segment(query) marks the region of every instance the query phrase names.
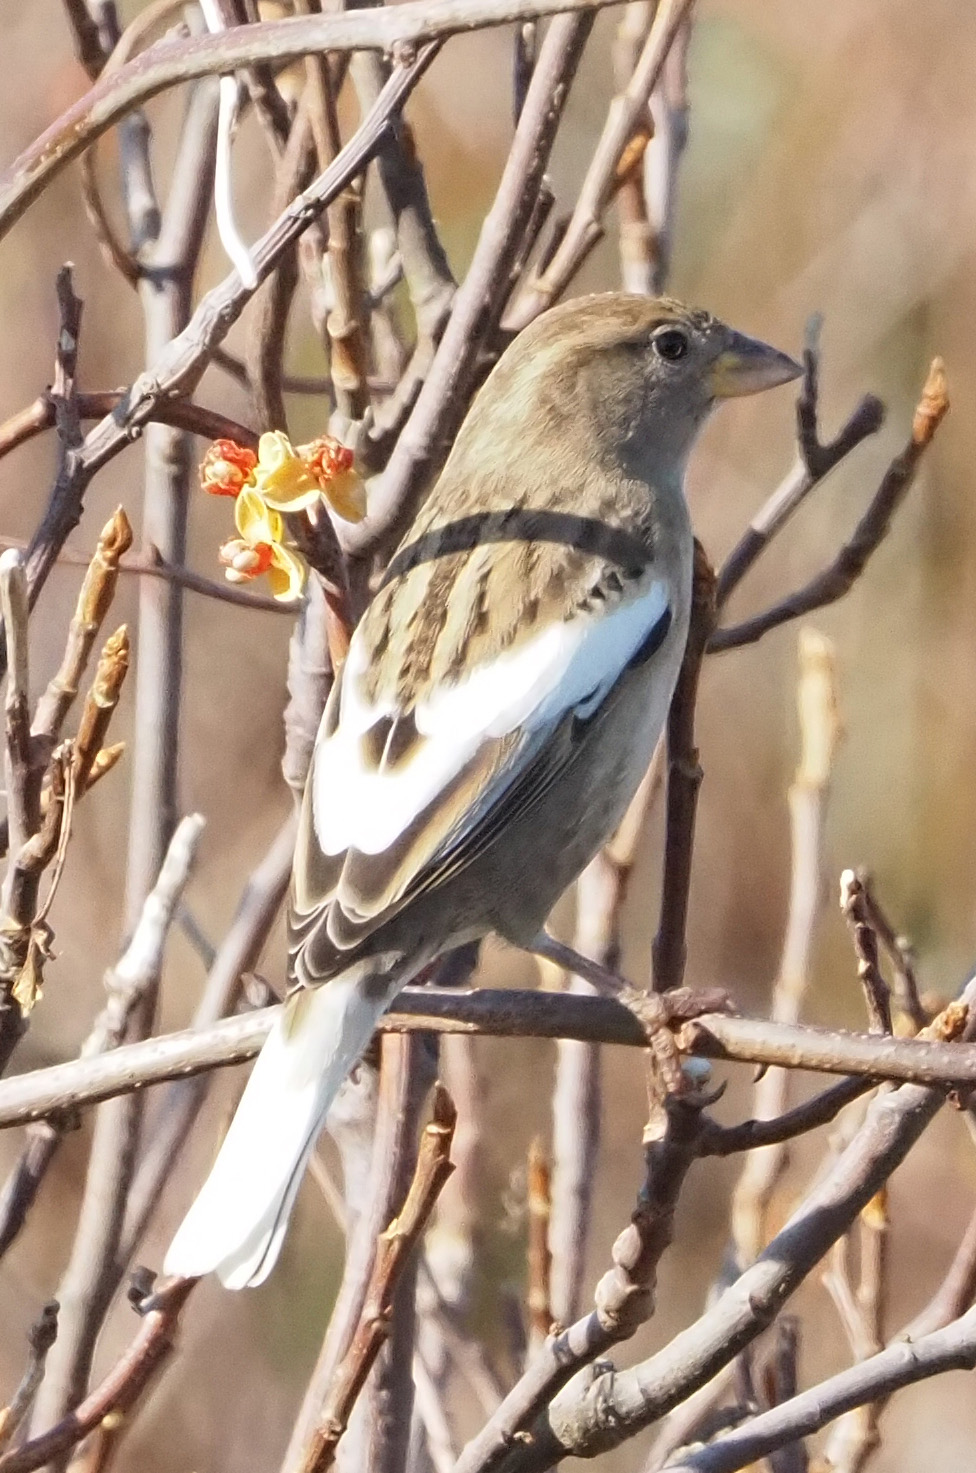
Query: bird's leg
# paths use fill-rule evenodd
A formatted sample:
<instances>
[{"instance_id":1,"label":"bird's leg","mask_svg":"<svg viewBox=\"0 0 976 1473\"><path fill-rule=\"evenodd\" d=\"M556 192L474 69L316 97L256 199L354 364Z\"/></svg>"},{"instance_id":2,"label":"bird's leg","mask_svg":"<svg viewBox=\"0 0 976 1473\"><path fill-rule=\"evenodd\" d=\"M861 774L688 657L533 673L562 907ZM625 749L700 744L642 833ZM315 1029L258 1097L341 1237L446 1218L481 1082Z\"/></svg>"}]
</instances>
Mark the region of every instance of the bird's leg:
<instances>
[{"instance_id":1,"label":"bird's leg","mask_svg":"<svg viewBox=\"0 0 976 1473\"><path fill-rule=\"evenodd\" d=\"M662 993L640 991L615 972L589 959L543 930L533 940L527 949L589 982L597 991L622 1003L639 1019L647 1034L648 1048L652 1053L662 1101L666 1096L686 1094L693 1084L682 1065L682 1057L674 1036L674 1028L706 1013L733 1012L735 1008L727 992L718 988L703 989L679 988Z\"/></svg>"}]
</instances>

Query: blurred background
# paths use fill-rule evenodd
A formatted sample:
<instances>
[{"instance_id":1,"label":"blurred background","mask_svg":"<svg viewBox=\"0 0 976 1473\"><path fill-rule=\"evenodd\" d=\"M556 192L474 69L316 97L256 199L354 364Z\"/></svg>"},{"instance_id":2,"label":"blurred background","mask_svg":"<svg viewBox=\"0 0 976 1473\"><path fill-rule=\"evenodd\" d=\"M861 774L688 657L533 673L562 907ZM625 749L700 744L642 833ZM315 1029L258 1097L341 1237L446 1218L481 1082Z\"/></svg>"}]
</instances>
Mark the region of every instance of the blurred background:
<instances>
[{"instance_id":1,"label":"blurred background","mask_svg":"<svg viewBox=\"0 0 976 1473\"><path fill-rule=\"evenodd\" d=\"M844 865L869 865L897 923L916 943L924 986L949 995L966 975L976 949L973 875L976 856L976 418L970 413L976 377L975 27L968 0L833 0L814 8L782 0L699 0L690 54L690 138L679 176L671 290L798 355L808 314L824 313L822 415L829 435L868 389L888 405L887 425L818 490L738 592L732 614L754 612L822 566L852 526L907 430L930 357L946 358L953 408L889 537L850 596L815 621L837 644L844 726L827 828L831 894L819 935L810 1019L861 1027L862 1004L834 885ZM797 755L795 625L707 663L699 708L704 772L692 899L689 981L728 986L747 1008L762 1010L775 972L787 898L789 841L786 794ZM276 1468L323 1330L340 1270L341 1240L316 1189L307 1187L282 1266L263 1290L236 1297L204 1284L186 1316L180 1351L127 1439L121 1464L148 1472ZM202 811L208 823L189 901L205 933L219 940L245 880L292 801L279 772L289 619L188 596L181 811ZM85 306L80 373L85 389L127 384L141 368L141 317L134 295L99 257L69 168L0 245L0 420L29 403L50 379L56 320L54 274L69 259ZM119 952L130 770L125 761L80 809L67 874L53 913L57 958L15 1066L24 1069L73 1055L102 1001L102 976ZM510 141L511 36L498 32L450 42L408 108L455 275L463 274ZM525 1228L512 1206L530 1137L547 1133L553 1049L537 1042L485 1041L477 1046L487 1094L480 1275L488 1340L496 1290L520 1286ZM970 1214L976 1192L976 1153L958 1117L946 1110L892 1183L893 1291L888 1330L894 1332L933 1291ZM714 419L691 465L695 529L717 562L793 460L791 393L733 403ZM23 1365L25 1330L54 1291L70 1245L85 1160L87 1127L67 1140L24 1234L0 1266L0 1401L10 1395ZM57 0L0 1L6 84L0 91L0 152L5 165L85 88ZM734 1162L693 1170L661 1278L657 1316L620 1358L640 1357L697 1314L722 1256ZM877 1473L906 1473L937 1458L942 1473L971 1469L976 1404L959 1374L901 1393L887 1416ZM601 1272L640 1185L644 1079L637 1057L609 1060L589 1283ZM552 176L559 205L572 199L612 95L613 12L600 16L558 142ZM0 537L28 537L47 496L56 446L48 436L0 461ZM204 1169L236 1081L221 1077L141 1257L153 1267ZM660 814L653 815L627 905L624 971L646 978L659 886ZM141 459L137 444L96 479L71 546L90 551L107 514L121 501L138 527ZM845 1363L847 1347L829 1299L813 1278L798 1297L806 1321L800 1368L806 1384ZM64 565L49 579L34 626L35 690L54 671L81 571ZM249 120L236 147L235 186L245 235L265 228L270 182L263 141ZM202 981L201 961L175 932L168 949L161 1027L185 1025ZM190 564L213 578L230 519L226 503L198 496L191 507ZM295 371L320 373L323 363L299 302L289 357ZM581 292L619 281L613 229L576 285ZM211 370L199 390L200 401L246 419L242 393ZM800 1149L776 1205L779 1221L816 1163L822 1141ZM531 980L532 966L489 946L484 970L497 983ZM98 1365L106 1366L132 1333L132 1312L122 1307L103 1338ZM731 1069L724 1119L749 1109L749 1071ZM289 404L296 440L322 430L314 399ZM602 1461L614 1473L640 1469L648 1434ZM158 135L169 138L182 103L172 94L149 108ZM209 242L201 287L227 271L219 243ZM135 618L135 575L124 577L116 618ZM0 1170L16 1158L18 1132L0 1134ZM279 934L262 959L268 977L282 974ZM127 736L134 684L130 681L113 737ZM112 180L114 145L99 149L104 180Z\"/></svg>"}]
</instances>

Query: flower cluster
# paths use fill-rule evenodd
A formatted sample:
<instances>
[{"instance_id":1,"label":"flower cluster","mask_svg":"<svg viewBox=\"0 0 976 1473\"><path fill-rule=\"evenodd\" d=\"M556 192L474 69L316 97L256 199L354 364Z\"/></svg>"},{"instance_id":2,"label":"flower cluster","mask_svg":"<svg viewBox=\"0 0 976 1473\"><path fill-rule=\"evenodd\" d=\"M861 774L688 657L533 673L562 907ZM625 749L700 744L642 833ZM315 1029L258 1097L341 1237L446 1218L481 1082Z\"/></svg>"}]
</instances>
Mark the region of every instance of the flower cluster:
<instances>
[{"instance_id":1,"label":"flower cluster","mask_svg":"<svg viewBox=\"0 0 976 1473\"><path fill-rule=\"evenodd\" d=\"M219 553L228 581L239 583L266 575L274 599L294 602L303 590L307 569L303 559L287 541L283 513L306 512L312 519L323 500L344 520L359 521L365 514L364 484L353 466L353 452L325 435L296 448L282 431L262 434L256 452L229 439L216 439L208 450L200 466L201 487L211 494L235 498L235 527L238 535L224 543Z\"/></svg>"}]
</instances>

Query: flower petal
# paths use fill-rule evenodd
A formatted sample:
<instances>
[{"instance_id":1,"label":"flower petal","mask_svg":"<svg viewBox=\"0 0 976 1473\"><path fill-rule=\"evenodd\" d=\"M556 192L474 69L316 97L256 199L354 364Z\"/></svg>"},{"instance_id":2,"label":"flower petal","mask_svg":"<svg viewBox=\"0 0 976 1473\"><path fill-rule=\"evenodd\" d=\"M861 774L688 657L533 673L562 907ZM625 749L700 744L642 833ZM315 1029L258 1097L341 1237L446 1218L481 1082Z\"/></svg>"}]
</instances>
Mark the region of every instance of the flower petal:
<instances>
[{"instance_id":1,"label":"flower petal","mask_svg":"<svg viewBox=\"0 0 976 1473\"><path fill-rule=\"evenodd\" d=\"M302 595L307 574L307 566L302 558L287 548L279 544L275 544L272 549L272 562L266 572L272 596L279 602L294 602Z\"/></svg>"},{"instance_id":2,"label":"flower petal","mask_svg":"<svg viewBox=\"0 0 976 1473\"><path fill-rule=\"evenodd\" d=\"M345 520L351 522L361 522L366 514L366 493L364 479L354 470L348 470L334 477L323 490L324 497L336 514Z\"/></svg>"},{"instance_id":3,"label":"flower petal","mask_svg":"<svg viewBox=\"0 0 976 1473\"><path fill-rule=\"evenodd\" d=\"M235 506L235 524L242 539L251 547L260 543L275 544L280 542L284 533L283 521L278 512L269 508L264 499L257 489L246 487L238 496Z\"/></svg>"},{"instance_id":4,"label":"flower petal","mask_svg":"<svg viewBox=\"0 0 976 1473\"><path fill-rule=\"evenodd\" d=\"M269 507L279 510L298 511L316 502L321 492L318 483L303 459L298 455L287 436L281 431L266 432L260 437L257 464L254 475L254 485Z\"/></svg>"}]
</instances>

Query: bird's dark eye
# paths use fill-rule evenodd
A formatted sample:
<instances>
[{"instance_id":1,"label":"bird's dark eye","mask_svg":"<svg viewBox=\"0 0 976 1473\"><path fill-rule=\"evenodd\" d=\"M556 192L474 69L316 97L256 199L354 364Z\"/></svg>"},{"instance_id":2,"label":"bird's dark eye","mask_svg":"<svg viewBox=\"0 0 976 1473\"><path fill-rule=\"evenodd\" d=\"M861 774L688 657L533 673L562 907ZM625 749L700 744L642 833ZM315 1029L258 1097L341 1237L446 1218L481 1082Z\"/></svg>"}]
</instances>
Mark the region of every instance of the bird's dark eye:
<instances>
[{"instance_id":1,"label":"bird's dark eye","mask_svg":"<svg viewBox=\"0 0 976 1473\"><path fill-rule=\"evenodd\" d=\"M661 358L670 363L677 362L685 356L688 350L688 338L684 332L674 327L657 332L652 341L655 350Z\"/></svg>"}]
</instances>

